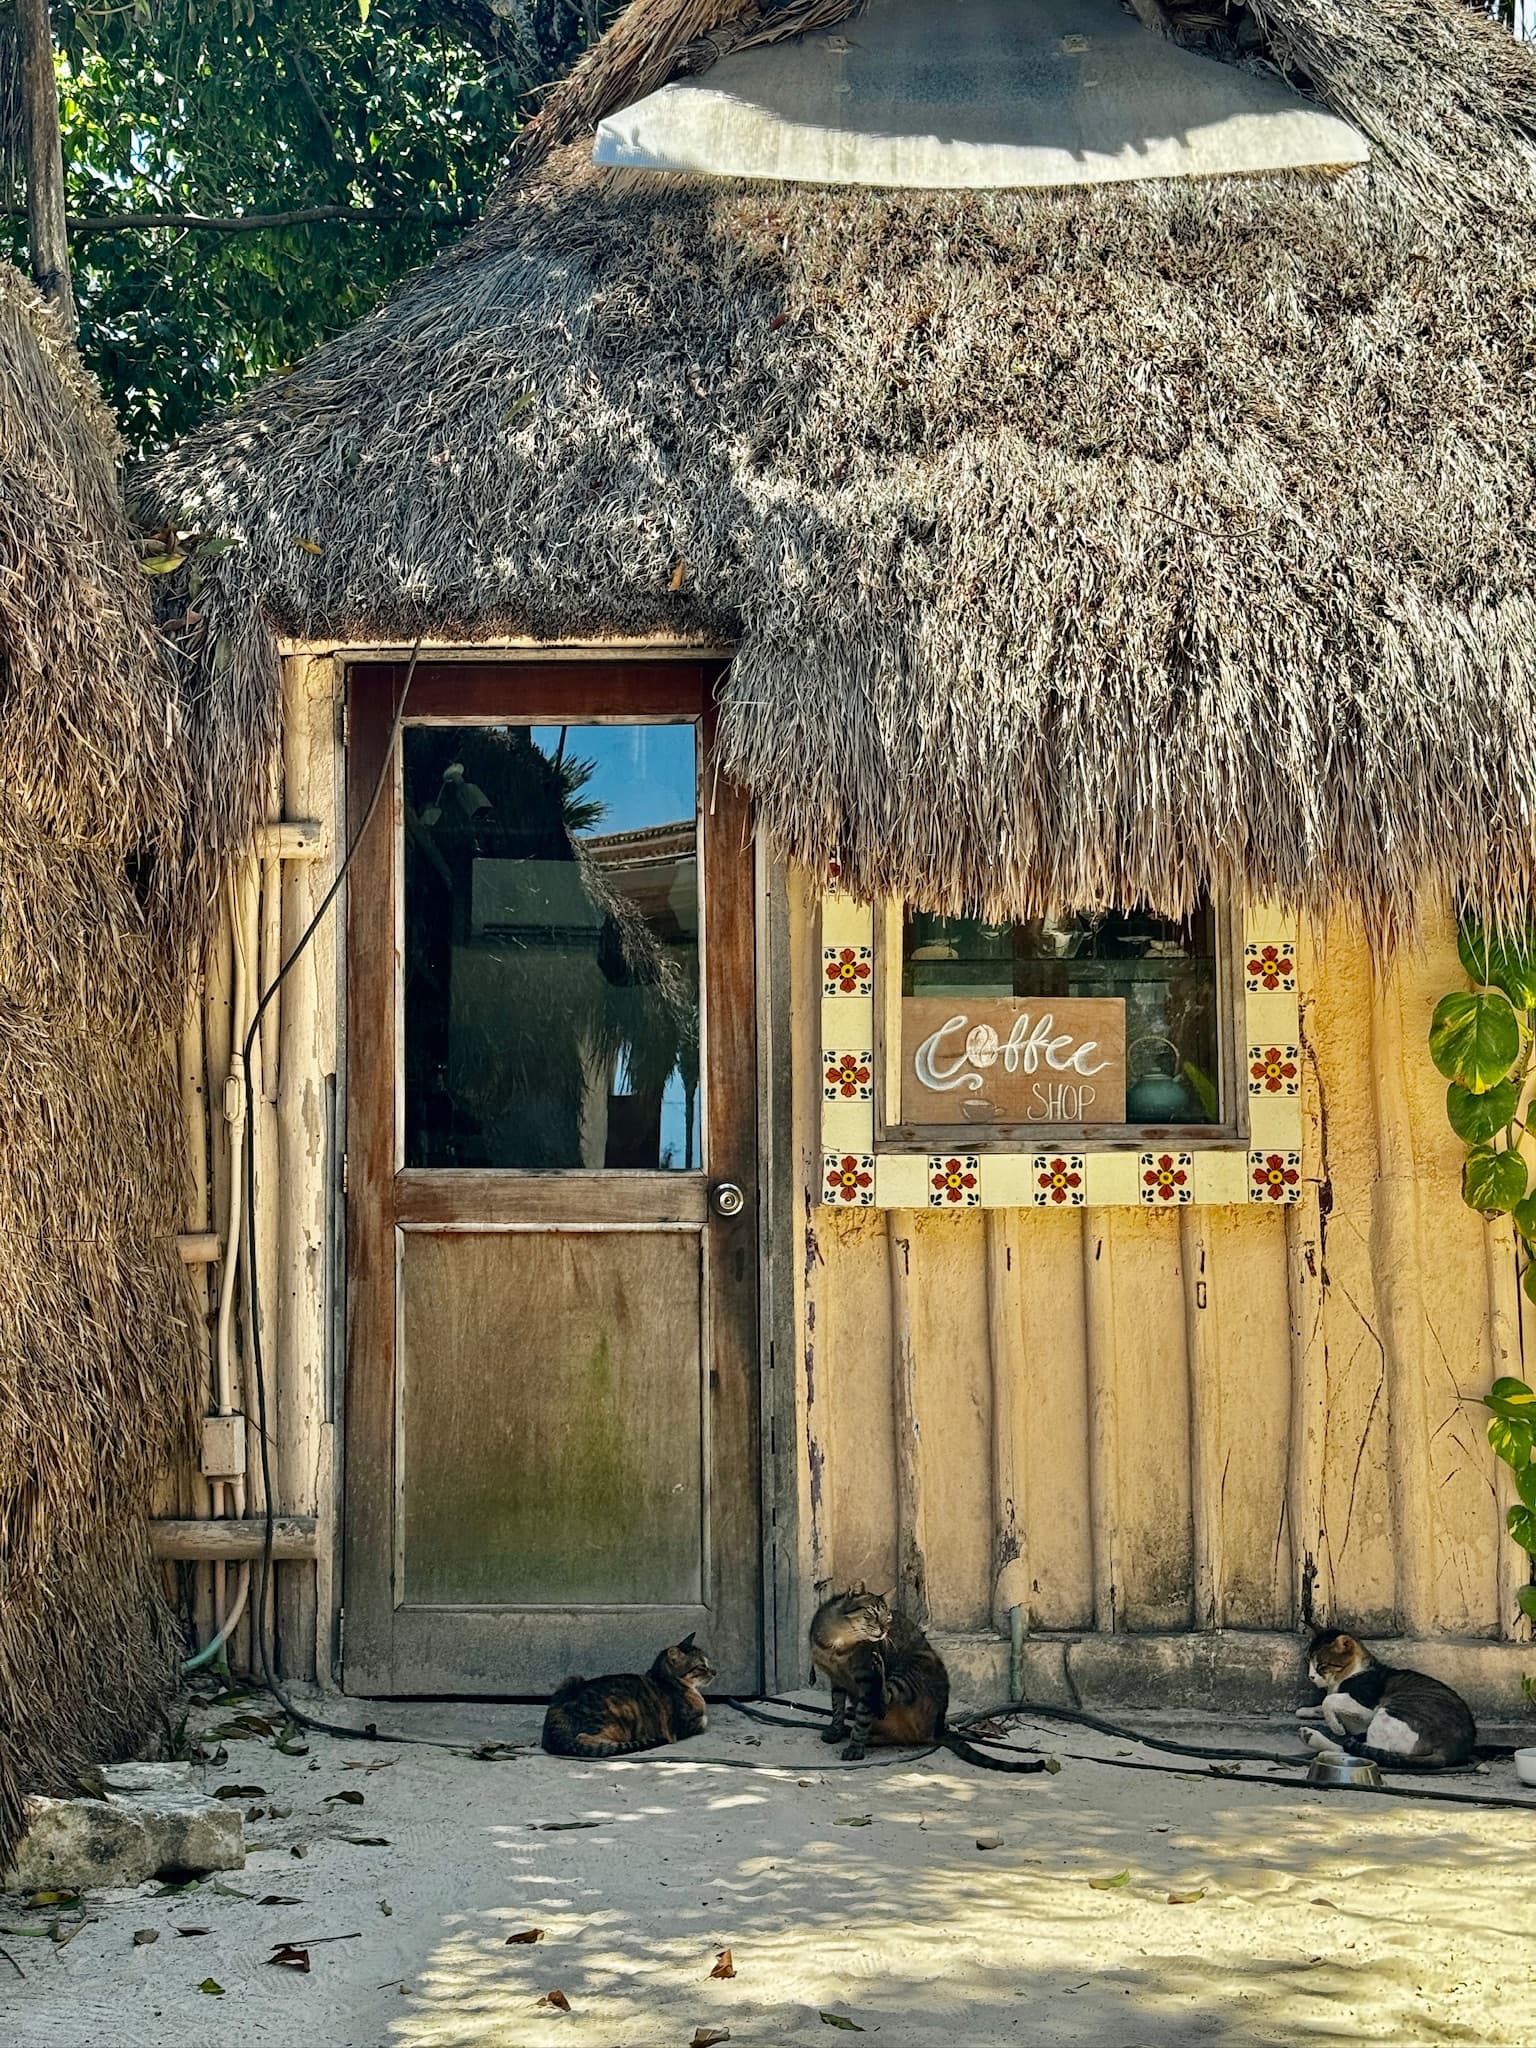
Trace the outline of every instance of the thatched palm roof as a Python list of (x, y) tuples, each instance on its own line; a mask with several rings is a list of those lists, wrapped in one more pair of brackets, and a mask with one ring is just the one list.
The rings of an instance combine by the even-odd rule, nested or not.
[(181, 1153), (175, 1071), (167, 1049), (183, 995), (194, 906), (183, 883), (186, 800), (171, 683), (118, 497), (116, 436), (98, 396), (35, 290), (0, 263), (0, 925), (0, 1868), (7, 1861), (25, 1789), (69, 1789), (83, 1764), (123, 1752), (145, 1736), (175, 1669), (173, 1633), (147, 1547), (151, 1489), (187, 1426), (193, 1367), (188, 1293), (176, 1251)]
[(854, 886), (1021, 914), (1118, 898), (1176, 910), (1213, 878), (1358, 910), (1379, 933), (1399, 928), (1432, 888), (1525, 902), (1536, 884), (1536, 519), (1536, 55), (1457, 0), (1259, 0), (1186, 12), (1186, 32), (1223, 61), (1270, 64), (1370, 137), (1373, 164), (1341, 175), (947, 194), (664, 179), (592, 169), (591, 123), (770, 12), (763, 0), (638, 0), (545, 111), (520, 174), (476, 231), (369, 320), (173, 453), (141, 487), (148, 516), (239, 539), (204, 575), (205, 671), (235, 735), (274, 729), (273, 631), (358, 637), (703, 633), (738, 649), (724, 693), (722, 748), (785, 847), (810, 862), (836, 849)]

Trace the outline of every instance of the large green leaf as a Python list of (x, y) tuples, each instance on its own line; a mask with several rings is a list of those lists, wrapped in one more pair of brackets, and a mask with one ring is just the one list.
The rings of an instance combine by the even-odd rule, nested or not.
[(1476, 1093), (1453, 1081), (1447, 1089), (1446, 1106), (1448, 1119), (1457, 1136), (1472, 1144), (1484, 1143), (1508, 1125), (1518, 1109), (1520, 1091), (1514, 1079), (1506, 1079), (1485, 1092)]
[(1495, 1414), (1509, 1420), (1516, 1420), (1536, 1428), (1536, 1393), (1525, 1381), (1513, 1376), (1500, 1376), (1481, 1399), (1483, 1404)]
[(1521, 1500), (1527, 1509), (1536, 1510), (1536, 1466), (1527, 1465), (1516, 1472), (1516, 1485)]
[(1517, 1604), (1520, 1612), (1527, 1618), (1536, 1623), (1536, 1585), (1529, 1585), (1520, 1589), (1517, 1598)]
[(1476, 920), (1463, 919), (1458, 932), (1458, 952), (1469, 978), (1480, 985), (1492, 985), (1501, 988), (1519, 1010), (1536, 1009), (1536, 927), (1498, 935)]
[(1488, 1424), (1488, 1440), (1495, 1454), (1518, 1471), (1530, 1463), (1536, 1443), (1536, 1434), (1529, 1423), (1496, 1416)]
[(1440, 1072), (1475, 1093), (1487, 1092), (1505, 1079), (1520, 1053), (1519, 1019), (1503, 993), (1457, 993), (1444, 996), (1434, 1011), (1429, 1039), (1432, 1058)]
[(1509, 1508), (1507, 1519), (1508, 1532), (1520, 1546), (1536, 1556), (1536, 1511), (1526, 1505)]
[(1517, 1152), (1480, 1145), (1469, 1154), (1463, 1175), (1463, 1197), (1469, 1206), (1485, 1213), (1511, 1212), (1527, 1193), (1528, 1175), (1524, 1160)]
[(1527, 1240), (1536, 1239), (1536, 1191), (1516, 1206), (1513, 1215), (1516, 1226)]

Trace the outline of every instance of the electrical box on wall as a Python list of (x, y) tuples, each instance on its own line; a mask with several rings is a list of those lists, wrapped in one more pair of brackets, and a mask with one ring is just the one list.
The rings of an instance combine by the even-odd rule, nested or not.
[(242, 1414), (206, 1416), (202, 1425), (201, 1472), (205, 1478), (223, 1480), (242, 1478), (246, 1472), (246, 1421)]

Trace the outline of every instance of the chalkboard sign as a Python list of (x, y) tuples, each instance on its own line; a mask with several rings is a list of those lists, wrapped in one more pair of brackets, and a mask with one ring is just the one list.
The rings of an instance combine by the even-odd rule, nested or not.
[(1120, 999), (938, 997), (906, 998), (901, 1003), (901, 1122), (915, 1124), (1122, 1124), (1125, 1120), (1125, 1002)]

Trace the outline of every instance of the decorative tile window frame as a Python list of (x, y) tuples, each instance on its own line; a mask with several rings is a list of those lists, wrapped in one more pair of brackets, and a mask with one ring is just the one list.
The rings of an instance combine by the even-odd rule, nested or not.
[(989, 1139), (984, 1126), (957, 1128), (945, 1144), (934, 1132), (895, 1135), (881, 1122), (884, 1102), (900, 1099), (899, 1028), (903, 915), (899, 900), (867, 905), (830, 889), (821, 904), (821, 1201), (830, 1206), (937, 1209), (1288, 1204), (1299, 1201), (1301, 1140), (1299, 1000), (1295, 925), (1265, 904), (1220, 918), (1221, 1004), (1226, 1032), (1221, 1087), (1232, 1118), (1220, 1131), (1115, 1129), (1113, 1138), (1042, 1130), (1025, 1150), (1014, 1130)]

